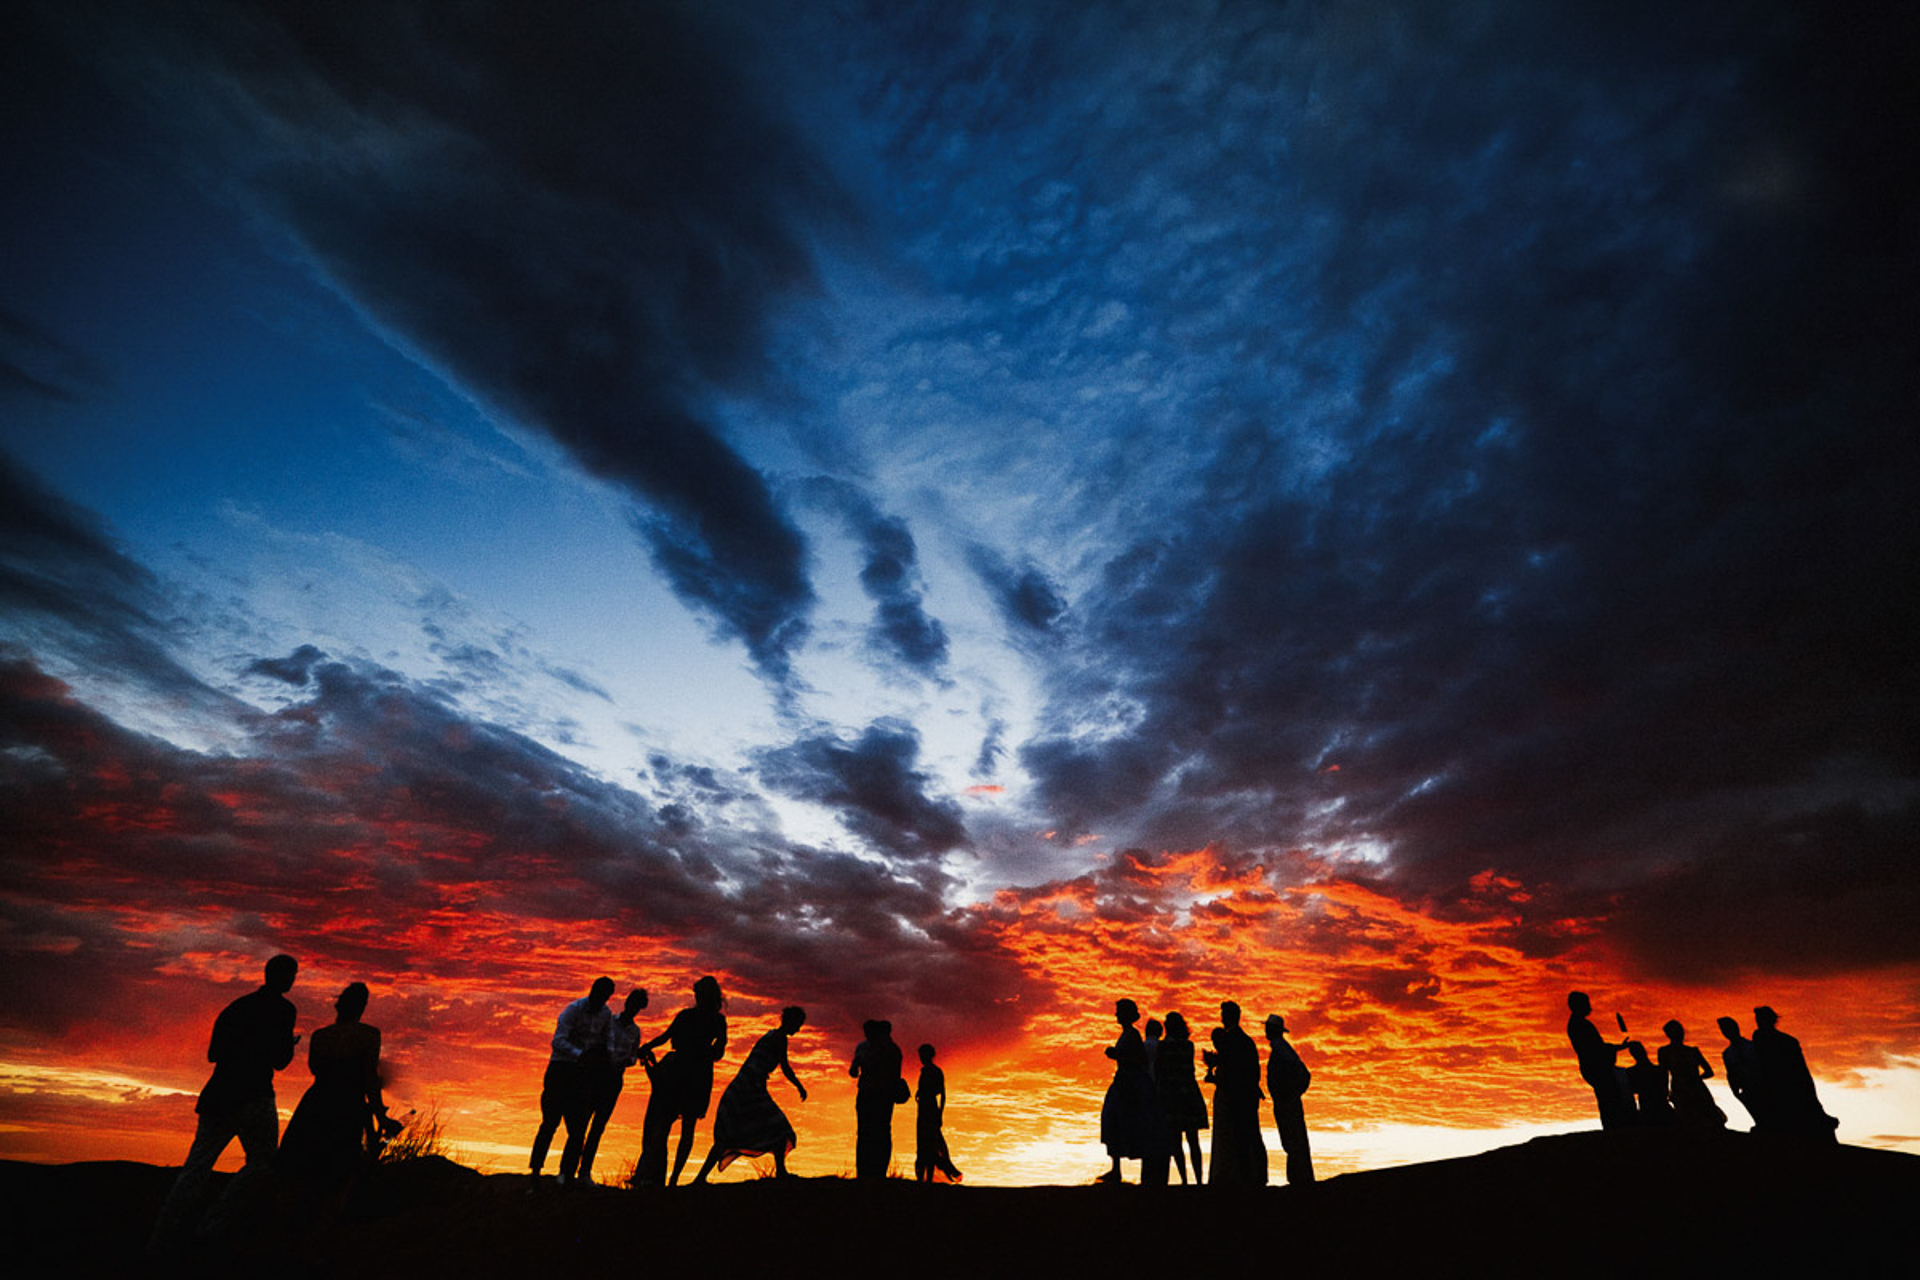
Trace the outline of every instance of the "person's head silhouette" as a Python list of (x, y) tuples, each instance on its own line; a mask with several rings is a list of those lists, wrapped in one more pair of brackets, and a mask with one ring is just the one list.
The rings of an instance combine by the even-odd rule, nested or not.
[(603, 976), (594, 981), (590, 988), (587, 998), (589, 1006), (596, 1009), (605, 1005), (615, 991), (615, 984), (611, 978)]
[(718, 1013), (724, 1008), (725, 1001), (720, 985), (715, 977), (710, 975), (701, 977), (694, 985), (693, 990), (696, 1006), (709, 1012)]
[(1663, 1025), (1662, 1031), (1667, 1035), (1670, 1043), (1678, 1045), (1685, 1042), (1685, 1033), (1683, 1025), (1676, 1019), (1671, 1019)]
[(1567, 995), (1567, 1004), (1570, 1011), (1577, 1016), (1586, 1016), (1591, 1013), (1591, 1001), (1586, 993), (1579, 991), (1573, 991)]
[(638, 1012), (646, 1008), (648, 1004), (648, 994), (645, 989), (637, 988), (630, 991), (625, 999), (622, 1016), (631, 1022)]
[(1277, 1014), (1266, 1017), (1263, 1026), (1265, 1034), (1270, 1042), (1277, 1041), (1284, 1037), (1286, 1030), (1286, 1024), (1283, 1016)]
[(1166, 1039), (1170, 1041), (1182, 1041), (1190, 1039), (1190, 1030), (1183, 1015), (1176, 1011), (1167, 1013), (1165, 1021)]
[(1777, 1012), (1769, 1006), (1762, 1005), (1755, 1007), (1754, 1012), (1756, 1027), (1765, 1030), (1772, 1030), (1776, 1025), (1779, 1019)]
[(369, 990), (363, 982), (356, 981), (345, 987), (336, 999), (334, 1006), (339, 1020), (343, 1022), (358, 1022), (363, 1015), (369, 1000)]
[(293, 956), (280, 954), (271, 958), (266, 964), (264, 974), (264, 984), (267, 989), (277, 994), (284, 994), (294, 985), (298, 969), (298, 962)]
[(796, 1005), (787, 1007), (782, 1011), (780, 1029), (789, 1036), (797, 1032), (806, 1023), (806, 1014), (804, 1008)]
[(1729, 1042), (1737, 1041), (1743, 1037), (1737, 1020), (1730, 1016), (1722, 1016), (1717, 1021), (1717, 1026)]
[(1223, 1026), (1231, 1028), (1238, 1028), (1241, 1017), (1241, 1010), (1237, 1002), (1229, 1000), (1222, 1003), (1220, 1007), (1220, 1015)]
[(931, 1043), (919, 1045), (917, 1053), (923, 1065), (932, 1065), (936, 1052), (935, 1047)]
[(1116, 1002), (1114, 1009), (1116, 1020), (1124, 1027), (1129, 1027), (1138, 1021), (1140, 1015), (1136, 1004), (1132, 999), (1122, 998)]

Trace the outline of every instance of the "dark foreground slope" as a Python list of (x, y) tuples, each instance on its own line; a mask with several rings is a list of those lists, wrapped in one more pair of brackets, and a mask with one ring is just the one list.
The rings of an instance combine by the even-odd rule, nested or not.
[[(1738, 1135), (1591, 1134), (1544, 1139), (1475, 1157), (1338, 1177), (1312, 1188), (1227, 1192), (1214, 1188), (1060, 1187), (1006, 1189), (804, 1179), (635, 1194), (604, 1188), (530, 1188), (525, 1177), (480, 1175), (438, 1159), (382, 1170), (382, 1180), (330, 1231), (302, 1231), (286, 1220), (196, 1260), (195, 1275), (479, 1277), (665, 1273), (680, 1275), (1151, 1275), (1332, 1274), (1661, 1275), (1744, 1267), (1825, 1275), (1908, 1270), (1913, 1264), (1911, 1216), (1920, 1205), (1920, 1157), (1855, 1148), (1801, 1149)], [(145, 1275), (138, 1247), (172, 1172), (129, 1163), (48, 1167), (0, 1163), (0, 1199), (7, 1207), (15, 1258), (50, 1260), (59, 1275)]]

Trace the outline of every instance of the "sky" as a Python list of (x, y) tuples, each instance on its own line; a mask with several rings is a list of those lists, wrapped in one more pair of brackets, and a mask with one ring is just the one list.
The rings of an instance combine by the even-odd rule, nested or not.
[[(1671, 1016), (1718, 1062), (1714, 1018), (1770, 1003), (1803, 1043), (1844, 1141), (1920, 1152), (1920, 739), (1916, 137), (1900, 6), (1191, 3), (253, 4), (11, 4), (0, 25), (0, 1158), (180, 1160), (212, 1019), (280, 951), (300, 958), (300, 1029), (323, 1025), (342, 984), (367, 982), (395, 1110), (436, 1111), (466, 1160), (521, 1168), (554, 1017), (600, 973), (651, 992), (651, 1035), (711, 972), (729, 995), (730, 1070), (784, 1004), (801, 1003), (798, 1173), (852, 1169), (851, 1051), (866, 1017), (941, 1051), (955, 1161), (986, 1184), (1083, 1182), (1106, 1167), (1097, 1125), (1117, 997), (1211, 1030), (1221, 999), (1285, 1017), (1315, 1080), (1306, 1102), (1323, 1174), (1465, 1152), (1595, 1123), (1564, 1037), (1567, 990), (1654, 1044)], [(637, 1153), (642, 1090), (630, 1087), (600, 1161), (613, 1174)], [(298, 1060), (278, 1085), (284, 1112), (306, 1083)]]

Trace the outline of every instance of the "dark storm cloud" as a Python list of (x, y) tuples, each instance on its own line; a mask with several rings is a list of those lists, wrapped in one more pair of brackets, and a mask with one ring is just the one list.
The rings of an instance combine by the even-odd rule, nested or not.
[[(1768, 954), (1809, 966), (1917, 954), (1904, 915), (1915, 874), (1889, 853), (1920, 836), (1920, 669), (1915, 668), (1916, 454), (1914, 175), (1914, 120), (1899, 98), (1909, 18), (1823, 24), (1783, 6), (1738, 16), (1685, 8), (1567, 15), (1518, 4), (1461, 11), (1224, 5), (1211, 32), (1164, 12), (1089, 26), (947, 17), (953, 57), (923, 90), (947, 109), (912, 118), (956, 147), (1039, 155), (1050, 181), (1007, 187), (1031, 234), (984, 222), (949, 280), (985, 305), (1050, 272), (1065, 291), (1031, 312), (1004, 309), (1036, 357), (1097, 367), (1103, 343), (1082, 341), (1102, 291), (1135, 317), (1117, 345), (1145, 344), (1202, 418), (1194, 472), (1165, 479), (1166, 500), (1075, 597), (1075, 648), (1055, 673), (1045, 730), (1019, 751), (1061, 826), (1189, 848), (1216, 838), (1278, 848), (1305, 842), (1381, 858), (1399, 892), (1444, 905), (1491, 866), (1538, 890), (1522, 913), (1591, 912), (1615, 919), (1646, 965), (1681, 974), (1732, 950), (1743, 923), (1765, 922)], [(1132, 476), (1098, 482), (1130, 496), (1144, 483), (1135, 440)], [(1890, 906), (1845, 925), (1846, 905), (1877, 896)], [(1713, 945), (1659, 944), (1694, 929)], [(1112, 442), (1088, 439), (1089, 468)]]
[(1019, 632), (1046, 634), (1064, 617), (1067, 606), (1059, 592), (1040, 569), (1031, 565), (1016, 568), (1002, 555), (981, 543), (968, 547), (968, 563), (988, 591), (990, 599), (1005, 621)]
[(761, 750), (756, 756), (759, 776), (774, 791), (835, 809), (844, 825), (880, 850), (911, 859), (929, 859), (961, 846), (968, 837), (958, 806), (952, 800), (928, 796), (929, 775), (914, 768), (921, 744), (917, 731), (904, 722), (881, 720), (872, 724), (852, 743), (827, 732), (804, 738), (784, 747)]
[(936, 678), (942, 673), (948, 654), (948, 638), (942, 623), (926, 614), (919, 575), (917, 545), (904, 519), (884, 514), (868, 495), (849, 483), (815, 476), (800, 487), (807, 499), (837, 512), (860, 547), (863, 561), (859, 576), (862, 589), (875, 604), (875, 617), (870, 626), (869, 643), (872, 648), (924, 676)]
[(104, 674), (132, 679), (169, 697), (216, 704), (222, 700), (177, 660), (171, 648), (176, 630), (160, 583), (146, 568), (123, 555), (93, 515), (54, 494), (5, 454), (0, 452), (0, 636), (30, 647), (56, 649)]
[[(305, 698), (254, 722), (255, 754), (203, 755), (119, 727), (16, 653), (0, 664), (0, 835), (10, 852), (4, 872), (9, 969), (71, 992), (75, 973), (108, 988), (133, 983), (154, 964), (155, 947), (194, 947), (196, 938), (134, 927), (155, 904), (205, 923), (204, 948), (286, 949), (375, 976), (449, 965), (462, 982), (526, 981), (526, 950), (593, 929), (673, 946), (770, 1000), (800, 998), (848, 1024), (874, 1010), (910, 1011), (958, 1037), (1000, 1034), (1019, 1020), (1012, 999), (1029, 986), (1010, 956), (930, 887), (849, 856), (814, 851), (723, 819), (676, 826), (632, 792), (608, 783), (520, 734), (463, 715), (419, 684), (372, 665), (328, 661), (303, 651), (271, 665), (307, 673)], [(496, 953), (443, 937), (448, 903), (471, 904), (468, 932), (511, 931)], [(710, 801), (718, 786), (689, 788), (688, 804)], [(1010, 997), (1004, 1006), (962, 999), (985, 991)]]
[(195, 164), (220, 171), (304, 246), (321, 272), (380, 325), (481, 398), (550, 433), (587, 468), (640, 498), (636, 528), (673, 589), (745, 646), (769, 677), (783, 681), (812, 603), (803, 540), (762, 477), (718, 431), (707, 404), (717, 394), (784, 394), (765, 353), (769, 311), (812, 286), (811, 239), (846, 220), (849, 208), (778, 102), (779, 71), (753, 36), (702, 5), (586, 6), (560, 12), (514, 5), (393, 4), (369, 12), (324, 5), (203, 7), (191, 17), (157, 18), (118, 45), (185, 129)]

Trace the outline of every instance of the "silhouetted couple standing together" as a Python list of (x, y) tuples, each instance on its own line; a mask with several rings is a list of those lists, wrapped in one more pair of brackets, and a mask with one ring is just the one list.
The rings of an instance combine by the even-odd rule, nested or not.
[(557, 1177), (564, 1186), (577, 1178), (588, 1182), (601, 1136), (623, 1090), (625, 1071), (642, 1057), (636, 1014), (647, 1006), (648, 996), (644, 988), (631, 991), (618, 1018), (607, 1007), (616, 986), (610, 977), (597, 978), (586, 996), (567, 1005), (557, 1019), (540, 1097), (541, 1119), (530, 1154), (530, 1173), (539, 1177), (556, 1130), (564, 1123), (567, 1134)]
[(401, 1127), (389, 1119), (381, 1095), (379, 1030), (361, 1021), (369, 999), (366, 985), (354, 981), (336, 998), (336, 1022), (315, 1032), (309, 1046), (309, 1067), (315, 1079), (300, 1101), (281, 1141), (273, 1076), (290, 1064), (300, 1039), (294, 1028), (298, 1011), (287, 997), (298, 975), (298, 961), (282, 953), (266, 962), (262, 987), (227, 1004), (214, 1023), (206, 1056), (215, 1068), (196, 1101), (196, 1132), (191, 1148), (159, 1212), (147, 1246), (150, 1255), (164, 1259), (183, 1248), (198, 1219), (214, 1165), (235, 1137), (241, 1142), (246, 1163), (199, 1225), (199, 1235), (217, 1236), (258, 1197), (263, 1176), (271, 1166), (300, 1181), (296, 1184), (323, 1195), (342, 1193), (376, 1147)]
[[(1100, 1182), (1121, 1182), (1121, 1159), (1142, 1160), (1142, 1185), (1167, 1185), (1169, 1159), (1179, 1162), (1182, 1181), (1187, 1180), (1181, 1141), (1191, 1150), (1195, 1183), (1203, 1180), (1198, 1131), (1208, 1125), (1205, 1105), (1195, 1081), (1192, 1044), (1184, 1018), (1176, 1012), (1168, 1014), (1165, 1039), (1144, 1040), (1134, 1026), (1141, 1016), (1133, 1000), (1121, 999), (1114, 1008), (1121, 1035), (1105, 1054), (1115, 1062), (1115, 1072), (1101, 1109), (1101, 1136), (1113, 1163)], [(1240, 1028), (1241, 1011), (1236, 1001), (1221, 1004), (1221, 1025), (1211, 1033), (1212, 1048), (1201, 1055), (1207, 1067), (1206, 1081), (1214, 1085), (1211, 1185), (1266, 1185), (1267, 1163), (1258, 1107), (1262, 1098), (1259, 1053), (1254, 1041)], [(1265, 1022), (1271, 1048), (1268, 1075), (1281, 1142), (1288, 1155), (1288, 1184), (1303, 1185), (1314, 1181), (1302, 1100), (1311, 1075), (1285, 1037), (1285, 1021), (1276, 1015)]]

